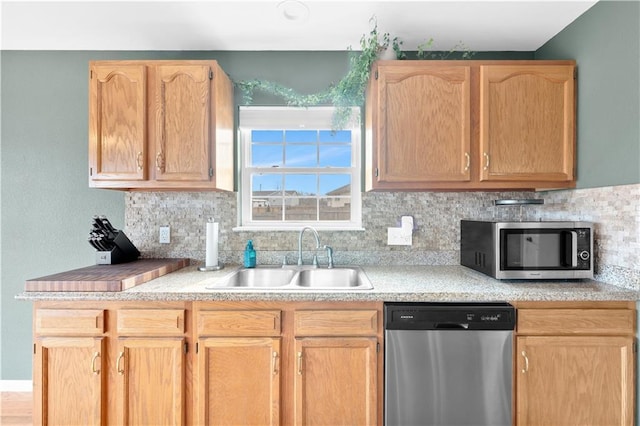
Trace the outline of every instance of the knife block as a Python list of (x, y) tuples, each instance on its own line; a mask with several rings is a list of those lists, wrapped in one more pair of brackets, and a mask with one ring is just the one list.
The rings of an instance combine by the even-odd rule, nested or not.
[(128, 238), (123, 231), (117, 231), (116, 236), (113, 241), (114, 247), (109, 251), (96, 251), (96, 264), (116, 264), (130, 262), (135, 260), (140, 256), (140, 252), (138, 250)]

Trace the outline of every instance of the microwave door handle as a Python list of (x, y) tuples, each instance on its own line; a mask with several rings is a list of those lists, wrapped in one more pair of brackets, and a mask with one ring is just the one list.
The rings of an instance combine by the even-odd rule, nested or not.
[(574, 269), (578, 266), (578, 246), (577, 242), (578, 240), (578, 236), (576, 231), (570, 231), (571, 237), (571, 265)]

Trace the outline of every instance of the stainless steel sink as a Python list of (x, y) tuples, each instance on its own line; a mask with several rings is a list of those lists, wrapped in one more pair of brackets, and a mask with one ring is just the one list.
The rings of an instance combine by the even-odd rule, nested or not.
[(334, 268), (332, 269), (308, 269), (300, 271), (297, 276), (295, 281), (295, 285), (307, 288), (354, 288), (361, 287), (367, 284), (370, 285), (368, 278), (364, 275), (363, 271), (356, 268)]
[(280, 268), (282, 267), (261, 267), (255, 268), (240, 269), (226, 276), (223, 280), (222, 286), (227, 287), (259, 288), (280, 287), (288, 285), (296, 274), (295, 270)]
[(273, 289), (278, 290), (293, 290), (308, 291), (317, 289), (329, 291), (340, 290), (368, 290), (374, 287), (362, 269), (357, 266), (342, 266), (329, 269), (310, 266), (260, 266), (252, 269), (241, 268), (228, 274), (214, 284), (206, 286), (207, 289), (242, 290), (250, 290), (257, 291)]

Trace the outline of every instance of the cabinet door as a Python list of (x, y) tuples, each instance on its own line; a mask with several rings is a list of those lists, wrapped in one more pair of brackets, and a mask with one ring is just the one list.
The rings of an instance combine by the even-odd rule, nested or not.
[(377, 407), (377, 356), (376, 352), (377, 342), (376, 338), (365, 338), (303, 338), (295, 340), (295, 361), (294, 365), (295, 385), (295, 425), (315, 424), (320, 425), (374, 425), (377, 421), (376, 413)]
[(36, 409), (33, 414), (34, 424), (50, 425), (99, 425), (103, 423), (102, 400), (106, 378), (104, 339), (100, 337), (48, 337), (37, 339), (34, 363), (34, 396)]
[(211, 68), (206, 65), (160, 65), (155, 68), (154, 126), (155, 154), (155, 179), (159, 181), (210, 181), (210, 147), (212, 136), (211, 81), (213, 77)]
[(92, 65), (90, 72), (89, 139), (90, 181), (137, 180), (147, 180), (147, 168), (145, 162), (147, 157), (146, 102), (146, 67), (141, 65), (120, 65), (106, 66)]
[(162, 338), (134, 339), (123, 338), (118, 341), (118, 356), (116, 360), (117, 383), (118, 425), (182, 425), (185, 421), (185, 343), (183, 338)]
[(634, 420), (634, 372), (633, 337), (579, 336), (526, 336), (517, 338), (517, 367), (516, 371), (517, 425), (632, 425)]
[(378, 170), (377, 176), (372, 179), (374, 188), (394, 188), (419, 189), (425, 182), (466, 181), (470, 180), (470, 67), (453, 67), (430, 65), (423, 66), (410, 64), (405, 66), (397, 66), (386, 69), (380, 65), (378, 73), (377, 100), (373, 113), (378, 115), (376, 122), (377, 147), (374, 151), (374, 163)]
[(199, 424), (224, 425), (278, 425), (280, 416), (280, 379), (281, 363), (280, 338), (270, 338), (230, 337), (228, 338), (207, 338), (199, 341), (199, 396), (200, 402), (198, 411), (200, 418)]
[(491, 65), (480, 67), (480, 146), (481, 180), (538, 181), (572, 181), (574, 176), (575, 126), (574, 65)]

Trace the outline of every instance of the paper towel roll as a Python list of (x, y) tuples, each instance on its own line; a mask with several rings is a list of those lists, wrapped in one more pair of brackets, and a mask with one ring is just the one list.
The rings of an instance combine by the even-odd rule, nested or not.
[(218, 266), (218, 230), (219, 224), (214, 222), (208, 222), (206, 225), (206, 248), (205, 267), (214, 267)]

